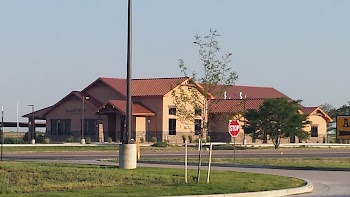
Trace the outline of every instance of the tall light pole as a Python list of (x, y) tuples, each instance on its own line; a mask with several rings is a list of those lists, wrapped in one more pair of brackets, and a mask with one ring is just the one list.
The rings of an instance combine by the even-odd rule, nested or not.
[(127, 87), (126, 120), (126, 128), (123, 136), (122, 143), (119, 150), (119, 168), (124, 169), (135, 169), (136, 167), (137, 159), (136, 146), (135, 142), (130, 140), (130, 136), (132, 131), (132, 114), (131, 91), (131, 81), (132, 75), (131, 77), (132, 57), (132, 0), (128, 0), (128, 24), (127, 47)]
[(127, 49), (127, 103), (126, 110), (127, 114), (126, 119), (126, 130), (123, 141), (124, 144), (129, 144), (130, 142), (130, 136), (132, 129), (132, 117), (131, 92), (131, 88), (132, 68), (132, 0), (128, 0), (128, 30)]
[(81, 129), (81, 144), (85, 144), (84, 132), (84, 128), (85, 114), (85, 99), (87, 100), (91, 97), (87, 96), (83, 96), (82, 99), (82, 114)]
[(27, 105), (32, 108), (32, 117), (30, 122), (29, 120), (30, 124), (31, 133), (32, 137), (31, 140), (31, 144), (35, 144), (35, 126), (34, 111), (34, 106), (32, 103), (31, 105)]

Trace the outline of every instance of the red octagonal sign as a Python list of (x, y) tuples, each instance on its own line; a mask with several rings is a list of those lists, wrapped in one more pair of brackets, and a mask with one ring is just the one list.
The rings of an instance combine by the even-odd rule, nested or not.
[(233, 137), (237, 137), (237, 135), (238, 135), (240, 131), (240, 127), (239, 122), (238, 120), (231, 120), (230, 119), (228, 128), (229, 134)]

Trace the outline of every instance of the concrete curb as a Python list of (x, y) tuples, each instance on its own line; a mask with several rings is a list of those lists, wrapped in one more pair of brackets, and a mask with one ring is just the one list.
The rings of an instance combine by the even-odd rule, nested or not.
[(175, 196), (178, 197), (276, 197), (294, 195), (308, 193), (312, 192), (313, 188), (313, 187), (312, 183), (306, 180), (304, 180), (307, 184), (304, 186), (296, 188), (284, 189), (280, 190), (276, 190), (259, 192), (236, 193), (232, 194), (223, 194), (203, 195), (193, 195), (179, 196)]

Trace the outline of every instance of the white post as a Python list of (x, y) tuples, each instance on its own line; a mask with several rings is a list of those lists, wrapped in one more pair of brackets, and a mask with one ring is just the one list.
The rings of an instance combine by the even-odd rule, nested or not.
[(16, 119), (17, 123), (16, 121), (17, 126), (16, 124), (17, 128), (17, 135), (16, 142), (18, 145), (18, 138), (19, 134), (18, 136), (19, 130), (19, 118), (18, 120), (19, 114), (19, 102), (17, 99), (17, 113), (16, 117), (18, 117)]
[(208, 183), (209, 183), (210, 175), (211, 167), (212, 153), (212, 142), (210, 142), (209, 155), (208, 169), (207, 182)]
[(188, 178), (187, 180), (188, 174), (187, 174), (188, 172), (188, 159), (187, 161), (188, 155), (188, 146), (187, 139), (185, 139), (185, 183), (188, 183)]

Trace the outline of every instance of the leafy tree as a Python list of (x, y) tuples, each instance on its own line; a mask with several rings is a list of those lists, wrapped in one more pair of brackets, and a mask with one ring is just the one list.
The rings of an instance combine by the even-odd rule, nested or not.
[(267, 137), (271, 138), (276, 150), (279, 146), (282, 138), (287, 138), (292, 136), (296, 136), (301, 139), (305, 139), (309, 136), (309, 132), (303, 130), (310, 121), (307, 121), (307, 116), (300, 113), (300, 101), (291, 101), (285, 98), (275, 98), (271, 99), (266, 99), (263, 103), (259, 108), (259, 110), (248, 110), (246, 114), (247, 122), (245, 130), (249, 134), (258, 139), (267, 140)]
[[(203, 71), (198, 73), (194, 71), (189, 75), (187, 71), (188, 69), (182, 59), (179, 60), (179, 66), (181, 73), (190, 79), (189, 83), (187, 88), (180, 87), (173, 90), (172, 95), (174, 99), (174, 104), (176, 108), (176, 113), (178, 120), (185, 124), (194, 123), (200, 130), (195, 131), (199, 136), (199, 150), (201, 150), (201, 140), (204, 134), (206, 134), (210, 126), (208, 123), (208, 117), (213, 108), (212, 103), (210, 100), (218, 96), (222, 97), (227, 87), (233, 85), (239, 76), (227, 66), (230, 61), (231, 53), (220, 55), (221, 48), (219, 46), (217, 39), (220, 36), (216, 30), (210, 30), (209, 35), (202, 37), (196, 34), (194, 43), (198, 48), (198, 53)], [(199, 151), (199, 161), (197, 179), (199, 183), (201, 160), (201, 151)]]
[[(335, 120), (337, 115), (340, 115), (338, 111), (333, 105), (326, 103), (323, 104), (318, 107), (320, 108), (326, 113), (334, 120)], [(335, 130), (336, 128), (335, 124), (328, 122), (327, 125), (327, 132)]]
[(350, 100), (348, 103), (343, 105), (335, 110), (335, 112), (334, 117), (338, 115), (350, 115)]

